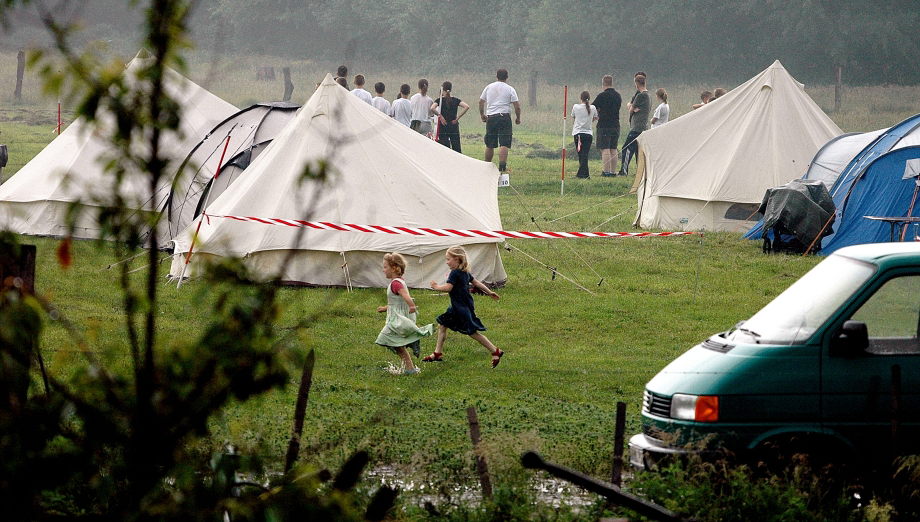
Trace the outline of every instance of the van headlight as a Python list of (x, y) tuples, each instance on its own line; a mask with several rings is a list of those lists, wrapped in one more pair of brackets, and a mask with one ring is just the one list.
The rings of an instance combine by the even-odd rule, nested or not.
[(670, 412), (671, 418), (685, 420), (700, 422), (717, 422), (719, 419), (719, 403), (718, 396), (701, 396), (685, 394), (674, 394), (672, 398)]

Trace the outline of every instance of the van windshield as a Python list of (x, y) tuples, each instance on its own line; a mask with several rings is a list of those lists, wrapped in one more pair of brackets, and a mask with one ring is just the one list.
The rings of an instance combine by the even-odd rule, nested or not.
[(837, 255), (832, 255), (808, 272), (753, 316), (728, 334), (727, 340), (738, 343), (754, 342), (775, 344), (779, 343), (790, 344), (808, 339), (877, 269), (874, 265)]

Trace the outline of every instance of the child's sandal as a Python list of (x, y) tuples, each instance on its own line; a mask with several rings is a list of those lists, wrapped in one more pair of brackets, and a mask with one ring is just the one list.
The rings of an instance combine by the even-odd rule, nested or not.
[(493, 369), (497, 367), (500, 362), (502, 357), (504, 354), (503, 350), (498, 349), (497, 351), (492, 354), (492, 356), (491, 365)]
[(443, 354), (439, 353), (433, 353), (421, 359), (424, 362), (443, 362)]

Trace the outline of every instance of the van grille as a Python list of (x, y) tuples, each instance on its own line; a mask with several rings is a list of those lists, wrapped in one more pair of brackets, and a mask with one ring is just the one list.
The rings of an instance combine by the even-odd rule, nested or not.
[(671, 399), (672, 398), (650, 392), (645, 389), (643, 400), (643, 411), (652, 415), (666, 418), (670, 418)]

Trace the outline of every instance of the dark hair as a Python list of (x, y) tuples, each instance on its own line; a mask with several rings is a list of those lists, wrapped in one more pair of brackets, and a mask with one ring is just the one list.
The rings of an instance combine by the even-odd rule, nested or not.
[(418, 81), (418, 87), (421, 91), (421, 89), (426, 89), (429, 87), (429, 83), (427, 79), (423, 78)]
[(642, 75), (639, 75), (635, 77), (635, 81), (637, 85), (644, 86), (646, 85), (646, 76)]
[(359, 74), (355, 76), (354, 80), (355, 86), (359, 87), (363, 86), (365, 83), (365, 79), (364, 75)]
[(607, 86), (612, 86), (613, 82), (613, 76), (611, 75), (604, 75), (602, 79), (602, 85)]
[(647, 77), (647, 74), (643, 71), (639, 71), (635, 73), (634, 78), (641, 76), (643, 77)]
[(580, 95), (580, 98), (582, 102), (584, 102), (586, 109), (590, 118), (591, 115), (591, 107), (589, 102), (590, 100), (590, 95), (588, 91), (582, 91)]
[(659, 88), (656, 92), (656, 96), (657, 96), (662, 99), (664, 103), (667, 103), (668, 95), (665, 89), (663, 88)]
[(700, 95), (700, 99), (705, 103), (712, 99), (713, 99), (713, 93), (707, 90), (704, 90)]
[(339, 65), (337, 71), (337, 76), (339, 77), (343, 77), (347, 76), (348, 68), (344, 65)]
[(382, 82), (378, 82), (374, 84), (374, 89), (377, 94), (383, 94), (385, 91), (385, 84)]
[(403, 96), (407, 96), (410, 94), (411, 88), (409, 84), (402, 84), (400, 87), (400, 92)]
[(442, 89), (445, 91), (451, 91), (452, 89), (452, 83), (449, 81), (444, 81), (442, 84)]
[(336, 78), (336, 82), (340, 85), (345, 88), (348, 88), (347, 81), (345, 78), (340, 76)]
[(713, 98), (715, 99), (720, 97), (727, 93), (727, 90), (723, 88), (716, 88), (713, 94)]
[(506, 81), (508, 78), (508, 71), (505, 69), (498, 69), (496, 73), (496, 78), (500, 81)]

